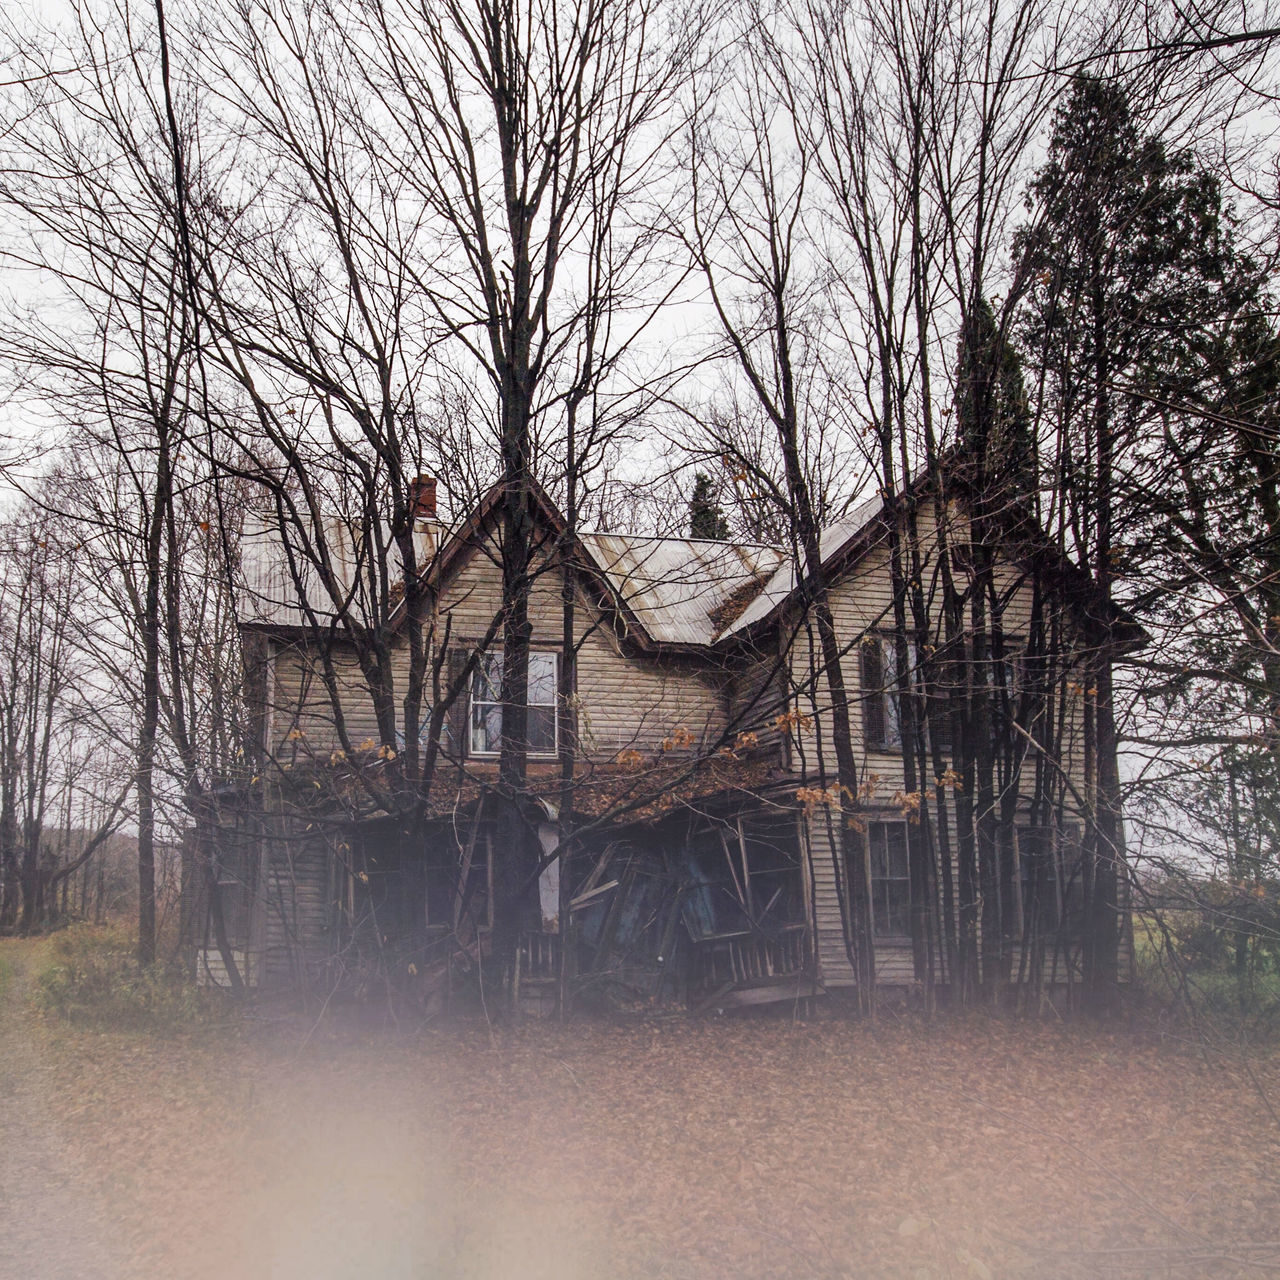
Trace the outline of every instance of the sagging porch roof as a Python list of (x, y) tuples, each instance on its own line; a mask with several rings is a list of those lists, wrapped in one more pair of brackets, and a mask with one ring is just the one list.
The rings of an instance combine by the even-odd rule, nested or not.
[[(611, 819), (621, 825), (656, 821), (682, 808), (749, 796), (758, 804), (763, 793), (774, 795), (779, 806), (796, 804), (797, 777), (781, 767), (774, 753), (748, 757), (725, 751), (708, 757), (665, 756), (637, 761), (581, 762), (573, 783), (572, 806), (578, 820)], [(280, 797), (301, 813), (312, 812), (333, 818), (336, 799), (345, 794), (349, 803), (339, 806), (353, 823), (387, 817), (385, 808), (360, 809), (378, 789), (366, 786), (357, 775), (363, 769), (383, 769), (389, 766), (372, 752), (368, 758), (328, 766), (322, 757), (276, 774), (275, 785), (286, 789)], [(422, 816), (441, 820), (472, 812), (483, 796), (496, 793), (497, 770), (460, 769), (441, 765)], [(524, 799), (558, 808), (563, 796), (559, 766), (552, 762), (530, 764)], [(253, 790), (236, 789), (223, 797), (237, 806), (253, 802)]]

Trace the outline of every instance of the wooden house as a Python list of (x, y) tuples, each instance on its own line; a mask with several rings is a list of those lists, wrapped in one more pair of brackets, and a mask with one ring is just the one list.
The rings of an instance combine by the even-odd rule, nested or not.
[[(614, 1004), (680, 1001), (701, 1008), (804, 998), (853, 986), (857, 939), (850, 847), (864, 860), (876, 983), (930, 994), (959, 982), (964, 964), (983, 979), (1042, 990), (1079, 981), (1091, 798), (1084, 742), (1090, 663), (1142, 638), (1120, 611), (1094, 601), (1085, 578), (1022, 522), (988, 559), (989, 634), (975, 641), (970, 609), (961, 639), (937, 622), (940, 573), (962, 602), (972, 552), (963, 502), (934, 500), (923, 487), (910, 507), (873, 498), (824, 533), (822, 550), (859, 773), (857, 795), (841, 794), (832, 746), (832, 697), (814, 634), (812, 602), (794, 558), (775, 546), (570, 531), (544, 493), (528, 496), (536, 529), (528, 686), (528, 758), (520, 801), (541, 858), (527, 898), (515, 977), (524, 1007), (548, 1006), (565, 996)], [(396, 775), (406, 749), (379, 718), (347, 621), (282, 548), (269, 521), (246, 535), (244, 636), (261, 757), (195, 841), (212, 871), (198, 958), (207, 980), (225, 981), (227, 960), (251, 983), (382, 983), (430, 1003), (483, 967), (502, 855), (498, 766), (502, 720), (497, 492), (443, 530), (428, 499), (418, 506), (425, 596), (423, 725), (439, 704), (435, 765), (406, 809)], [(979, 753), (995, 790), (974, 792), (972, 739), (962, 760), (954, 740), (974, 699), (974, 653), (982, 653), (982, 726), (999, 727), (1003, 754)], [(344, 582), (370, 570), (356, 536), (337, 530), (328, 545), (348, 550)], [(393, 635), (388, 647), (397, 699), (408, 684), (408, 639)], [(922, 674), (958, 670), (946, 646), (965, 646), (968, 689)], [(906, 636), (903, 591), (915, 593)]]

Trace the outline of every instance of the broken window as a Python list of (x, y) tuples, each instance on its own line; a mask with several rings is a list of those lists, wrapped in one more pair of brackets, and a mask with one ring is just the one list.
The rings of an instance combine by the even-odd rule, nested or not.
[(686, 928), (695, 941), (751, 932), (776, 932), (805, 921), (800, 858), (794, 825), (789, 821), (743, 822), (719, 823), (691, 834), (685, 849), (688, 884), (683, 911)]
[(896, 642), (894, 636), (874, 634), (864, 638), (861, 645), (861, 685), (864, 739), (869, 748), (887, 749), (901, 745), (901, 722), (898, 687)]
[(412, 939), (420, 937), (424, 928), (434, 933), (445, 930), (470, 934), (489, 925), (491, 856), (488, 824), (482, 822), (461, 832), (461, 845), (451, 824), (432, 824), (418, 834), (397, 835), (389, 824), (374, 826), (363, 834), (354, 850), (340, 849), (339, 856), (351, 862), (352, 882), (351, 915), (356, 928), (375, 928), (384, 939)]
[(610, 841), (596, 856), (589, 872), (575, 887), (569, 904), (575, 920), (582, 972), (641, 970), (661, 966), (670, 954), (674, 924), (673, 913), (677, 907), (676, 883), (657, 848), (646, 848), (629, 840)]
[(429, 928), (448, 928), (468, 934), (490, 926), (491, 880), (491, 832), (488, 823), (477, 823), (468, 831), (463, 831), (460, 845), (451, 828), (446, 836), (428, 841), (424, 858), (426, 881), (425, 921)]
[[(899, 682), (897, 636), (877, 633), (863, 638), (861, 645), (861, 690), (864, 737), (867, 748), (881, 750), (898, 749), (902, 742), (902, 690)], [(950, 745), (949, 704), (945, 690), (935, 677), (928, 688), (929, 701), (928, 729), (938, 747), (945, 748)], [(920, 662), (920, 648), (914, 638), (908, 639), (906, 651), (907, 663), (906, 684), (918, 694), (924, 692), (925, 678)]]

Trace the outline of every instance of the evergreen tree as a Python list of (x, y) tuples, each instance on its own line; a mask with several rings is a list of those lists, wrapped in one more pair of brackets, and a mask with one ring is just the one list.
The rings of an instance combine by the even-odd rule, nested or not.
[(962, 328), (957, 376), (958, 462), (966, 478), (980, 487), (992, 509), (1034, 492), (1036, 463), (1032, 420), (1024, 385), (1021, 359), (1005, 334), (986, 299), (981, 297)]
[(712, 480), (706, 473), (697, 472), (693, 490), (689, 503), (689, 532), (691, 538), (723, 541), (731, 537), (728, 523), (716, 498)]
[[(1168, 512), (1153, 474), (1167, 405), (1187, 401), (1208, 375), (1221, 318), (1229, 303), (1226, 282), (1229, 247), (1219, 185), (1187, 152), (1169, 153), (1158, 134), (1144, 135), (1122, 84), (1079, 75), (1055, 117), (1048, 160), (1033, 184), (1030, 203), (1038, 216), (1016, 239), (1019, 274), (1027, 286), (1021, 309), (1021, 334), (1028, 357), (1038, 363), (1048, 419), (1055, 431), (1059, 527), (1065, 544), (1093, 579), (1095, 597), (1112, 600), (1119, 569), (1134, 573), (1134, 548), (1148, 543)], [(1118, 977), (1119, 908), (1123, 853), (1112, 654), (1101, 644), (1083, 683), (1084, 750), (1095, 771), (1083, 871), (1086, 900), (1085, 977), (1095, 1001), (1105, 1002)]]
[(1187, 735), (1204, 754), (1174, 794), (1205, 840), (1205, 850), (1226, 887), (1227, 900), (1216, 904), (1231, 942), (1237, 978), (1246, 985), (1260, 956), (1277, 945), (1276, 894), (1280, 887), (1280, 537), (1280, 338), (1271, 319), (1275, 305), (1251, 285), (1259, 278), (1255, 264), (1243, 259), (1239, 288), (1246, 302), (1223, 336), (1220, 373), (1199, 417), (1189, 412), (1172, 424), (1166, 438), (1180, 485), (1171, 487), (1167, 541), (1170, 563), (1190, 566), (1198, 606), (1192, 611), (1175, 601), (1169, 631), (1185, 660), (1153, 690), (1175, 711), (1186, 711)]
[(1189, 403), (1211, 375), (1222, 319), (1231, 305), (1229, 231), (1217, 178), (1196, 166), (1191, 152), (1169, 153), (1159, 135), (1143, 136), (1123, 85), (1080, 75), (1055, 117), (1049, 157), (1032, 186), (1030, 206), (1038, 216), (1017, 238), (1016, 255), (1026, 290), (1020, 309), (1019, 343), (1042, 377), (1048, 421), (1057, 431), (1057, 463), (1073, 553), (1108, 590), (1118, 547), (1145, 541), (1154, 513), (1149, 470), (1133, 464), (1147, 428), (1173, 403)]

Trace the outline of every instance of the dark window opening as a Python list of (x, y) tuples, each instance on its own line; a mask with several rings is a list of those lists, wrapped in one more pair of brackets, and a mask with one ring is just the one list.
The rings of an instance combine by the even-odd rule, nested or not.
[[(904, 689), (900, 688), (897, 639), (894, 635), (877, 633), (864, 638), (861, 645), (861, 689), (865, 743), (871, 749), (892, 750), (902, 747), (902, 738)], [(918, 644), (914, 638), (907, 641), (907, 669), (905, 677), (908, 692), (915, 695), (928, 694), (927, 704), (917, 700), (916, 713), (926, 713), (926, 727), (932, 743), (945, 750), (951, 742), (949, 699), (935, 672), (927, 687)]]
[(464, 836), (464, 843), (460, 846), (452, 836), (430, 842), (425, 850), (424, 863), (426, 880), (425, 921), (429, 928), (454, 929), (466, 934), (489, 927), (491, 899), (491, 832), (486, 825)]
[(394, 833), (365, 835), (352, 866), (352, 927), (372, 938), (374, 929), (384, 945), (414, 945), (428, 934), (435, 936), (446, 931), (468, 936), (489, 926), (491, 858), (488, 824), (470, 833), (463, 833), (464, 843), (459, 844), (451, 829), (440, 827), (417, 837), (396, 838)]
[(804, 922), (803, 881), (796, 829), (792, 820), (753, 822), (745, 819), (741, 824), (719, 823), (691, 834), (686, 847), (687, 888), (683, 908), (684, 926), (695, 941), (749, 933), (776, 933)]
[(911, 930), (910, 912), (911, 900), (907, 824), (903, 822), (873, 822), (868, 824), (867, 836), (871, 863), (871, 888), (873, 928), (877, 938), (909, 938)]

